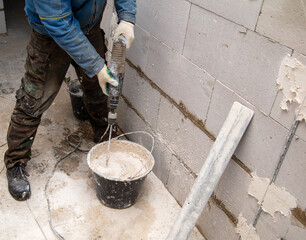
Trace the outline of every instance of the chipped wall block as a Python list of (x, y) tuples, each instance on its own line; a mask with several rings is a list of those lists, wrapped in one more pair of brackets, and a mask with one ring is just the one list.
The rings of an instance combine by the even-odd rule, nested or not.
[(138, 7), (136, 21), (138, 25), (163, 42), (180, 53), (182, 52), (188, 20), (190, 7), (191, 5), (188, 1), (182, 0), (170, 0), (166, 1), (162, 0), (155, 1), (147, 0), (143, 0), (137, 2)]
[(189, 0), (189, 1), (206, 9), (217, 14), (218, 15), (228, 19), (240, 25), (242, 25), (254, 31), (257, 21), (263, 0), (237, 0), (233, 1), (229, 0), (216, 0), (212, 1), (194, 0)]
[(288, 110), (288, 103), (292, 103), (292, 102), (296, 103), (296, 107), (295, 112), (298, 120), (306, 120), (306, 80), (305, 82), (306, 76), (306, 65), (302, 64), (300, 61), (295, 58), (288, 55), (282, 61), (281, 66), (279, 70), (279, 75), (277, 79), (277, 83), (280, 89), (284, 96), (281, 102), (280, 107), (284, 110)]
[(204, 122), (205, 121), (211, 95), (215, 79), (202, 69), (197, 66), (175, 51), (152, 36), (150, 41), (147, 66), (145, 72), (150, 79), (156, 84), (168, 95), (178, 103), (183, 103), (189, 111)]
[(132, 68), (126, 63), (125, 72), (124, 87), (122, 93), (145, 119), (147, 124), (151, 125), (152, 127), (156, 127), (157, 122), (157, 118), (161, 96), (159, 92), (151, 87), (149, 83), (144, 79), (140, 77), (136, 70)]
[[(284, 81), (287, 88), (279, 90), (272, 109), (270, 116), (278, 122), (288, 129), (290, 129), (298, 115), (299, 118), (301, 118), (304, 112), (301, 108), (300, 110), (301, 104), (296, 103), (298, 99), (302, 99), (301, 95), (305, 95), (305, 90), (303, 94), (301, 86), (305, 83), (303, 80), (306, 76), (301, 78), (301, 73), (303, 73), (303, 70), (306, 65), (306, 57), (298, 52), (294, 51), (292, 57), (286, 56), (282, 62), (279, 68), (279, 75), (277, 81)], [(306, 141), (306, 121), (301, 121), (297, 129), (296, 134), (298, 137)], [(284, 65), (286, 59), (290, 59), (299, 63), (299, 67), (297, 69), (293, 69), (289, 67)], [(286, 102), (286, 97), (283, 92), (284, 90), (286, 95), (291, 92), (295, 96), (287, 101)], [(281, 105), (283, 104), (288, 106), (288, 110), (282, 110)], [(298, 91), (300, 96), (297, 100), (293, 90), (294, 91)], [(287, 86), (291, 86), (293, 83), (294, 87), (291, 91), (291, 88)], [(286, 81), (287, 76), (292, 78)], [(279, 87), (283, 88), (280, 84)], [(297, 113), (300, 111), (301, 110), (301, 113)], [(296, 77), (298, 77), (297, 82)], [(304, 105), (306, 104), (304, 101)]]
[(160, 109), (158, 115), (157, 132), (162, 135), (166, 145), (186, 164), (188, 165), (193, 172), (197, 174), (200, 170), (213, 143), (213, 141), (200, 129), (192, 123), (189, 119), (185, 118), (183, 114), (173, 105), (165, 98), (161, 98)]
[(289, 193), (285, 188), (281, 188), (277, 186), (273, 183), (270, 184), (270, 179), (257, 176), (255, 173), (252, 173), (252, 177), (249, 188), (248, 193), (252, 196), (258, 200), (258, 204), (262, 204), (262, 210), (269, 214), (273, 217), (276, 212), (280, 212), (282, 214), (287, 217), (291, 215), (291, 209), (297, 208), (297, 203), (296, 198)]
[(280, 0), (276, 1), (272, 0), (265, 0), (262, 7), (261, 12), (256, 29), (256, 31), (280, 43), (298, 51), (306, 55), (306, 27), (305, 16), (306, 2), (303, 0)]
[(186, 35), (184, 54), (187, 58), (227, 86), (266, 114), (270, 113), (277, 91), (275, 80), (276, 80), (280, 63), (284, 57), (291, 52), (291, 50), (264, 37), (247, 29), (196, 6), (192, 6), (190, 14), (190, 18)]
[(217, 135), (222, 125), (233, 102), (237, 101), (251, 109), (255, 112), (254, 116), (245, 134), (237, 148), (235, 154), (251, 171), (256, 172), (262, 176), (271, 177), (274, 171), (288, 134), (288, 130), (283, 127), (278, 123), (269, 117), (260, 112), (258, 109), (251, 105), (231, 90), (218, 81), (217, 80), (214, 90), (211, 101), (207, 120), (205, 125), (208, 131), (212, 132), (215, 135)]

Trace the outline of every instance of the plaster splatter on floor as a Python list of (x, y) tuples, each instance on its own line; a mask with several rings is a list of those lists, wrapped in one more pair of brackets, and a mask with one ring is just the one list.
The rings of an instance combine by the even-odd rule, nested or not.
[[(88, 175), (84, 173), (84, 177), (77, 180), (61, 172), (56, 172), (50, 188), (51, 212), (54, 225), (57, 230), (64, 235), (66, 239), (78, 239), (79, 235), (86, 236), (90, 239), (109, 239), (150, 240), (165, 239), (175, 219), (179, 209), (174, 200), (166, 191), (154, 191), (154, 189), (159, 189), (163, 188), (162, 184), (153, 173), (149, 174), (145, 182), (140, 196), (135, 205), (126, 209), (117, 210), (106, 207), (99, 202), (89, 182)], [(200, 240), (204, 239), (195, 229), (189, 239)]]
[(295, 58), (288, 56), (286, 56), (283, 60), (280, 67), (277, 82), (278, 85), (283, 94), (283, 98), (280, 105), (281, 108), (288, 111), (288, 103), (292, 103), (292, 102), (296, 103), (296, 114), (298, 120), (306, 120), (306, 100), (304, 101), (306, 94), (306, 66), (299, 61)]
[(236, 231), (240, 236), (241, 240), (260, 240), (260, 238), (257, 233), (256, 230), (252, 225), (253, 224), (248, 225), (246, 219), (242, 217), (241, 213), (238, 218), (238, 222), (237, 224)]
[(275, 212), (279, 212), (285, 216), (290, 216), (291, 210), (297, 206), (296, 200), (285, 188), (281, 188), (277, 187), (274, 183), (270, 184), (270, 180), (267, 178), (263, 178), (259, 177), (254, 173), (252, 173), (252, 178), (249, 186), (248, 193), (250, 195), (257, 199), (259, 204), (261, 203), (262, 199), (264, 199), (262, 206), (263, 211), (268, 212), (273, 218), (275, 213)]

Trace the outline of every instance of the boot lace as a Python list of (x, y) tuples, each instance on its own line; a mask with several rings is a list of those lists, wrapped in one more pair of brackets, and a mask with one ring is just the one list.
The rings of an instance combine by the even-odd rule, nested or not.
[(13, 173), (15, 177), (23, 179), (29, 176), (30, 176), (25, 169), (25, 166), (22, 164), (19, 165), (14, 168), (13, 169)]

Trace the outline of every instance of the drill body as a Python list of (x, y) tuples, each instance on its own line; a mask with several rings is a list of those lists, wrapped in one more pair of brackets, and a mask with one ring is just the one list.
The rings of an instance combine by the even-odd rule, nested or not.
[(121, 35), (116, 39), (114, 40), (111, 55), (111, 59), (109, 64), (108, 65), (110, 76), (117, 80), (118, 84), (116, 87), (110, 84), (107, 84), (107, 88), (109, 95), (109, 99), (108, 97), (110, 111), (108, 115), (108, 123), (113, 126), (116, 122), (117, 116), (116, 109), (118, 105), (119, 101), (119, 98), (122, 92), (123, 83), (124, 77), (126, 49), (126, 43), (125, 39), (123, 35)]

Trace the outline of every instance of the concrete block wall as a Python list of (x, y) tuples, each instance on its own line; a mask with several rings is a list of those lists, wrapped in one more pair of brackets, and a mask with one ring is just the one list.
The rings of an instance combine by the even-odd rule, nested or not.
[(6, 33), (7, 30), (6, 27), (5, 13), (4, 8), (3, 0), (0, 0), (0, 34), (2, 33)]
[[(138, 10), (135, 31), (135, 40), (127, 54), (126, 74), (122, 99), (120, 103), (118, 125), (126, 132), (141, 130), (151, 133), (155, 138), (154, 156), (156, 161), (154, 172), (162, 181), (179, 203), (183, 204), (186, 197), (205, 160), (234, 101), (238, 101), (254, 111), (255, 115), (203, 213), (197, 226), (207, 240), (220, 239), (302, 239), (306, 234), (305, 210), (306, 206), (305, 176), (306, 168), (306, 122), (300, 122), (273, 185), (262, 186), (259, 191), (269, 192), (270, 187), (275, 185), (278, 190), (283, 190), (295, 199), (296, 205), (291, 208), (287, 217), (280, 213), (283, 209), (277, 209), (273, 216), (259, 209), (260, 204), (270, 201), (267, 194), (256, 200), (250, 193), (250, 185), (255, 178), (254, 174), (262, 179), (271, 179), (277, 171), (280, 158), (295, 119), (294, 105), (290, 105), (288, 113), (279, 108), (282, 97), (276, 82), (282, 60), (289, 54), (306, 66), (306, 2), (298, 0), (239, 0), (235, 1), (225, 0), (181, 0), (155, 1), (143, 0), (138, 2)], [(113, 10), (113, 3), (109, 1), (102, 24), (107, 34), (109, 33), (109, 17)], [(152, 147), (149, 138), (140, 134), (133, 136), (133, 140), (139, 142), (148, 148)], [(243, 225), (241, 219), (245, 219), (246, 225)], [(247, 233), (241, 233), (246, 229)]]

